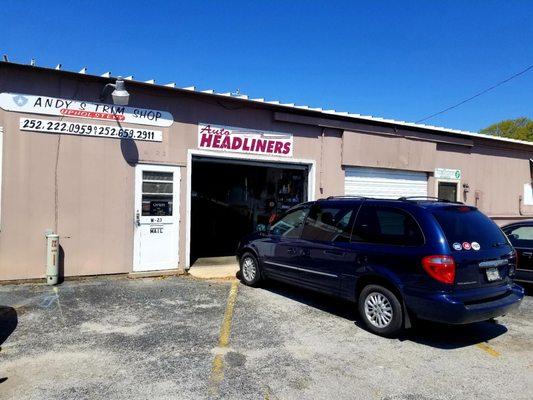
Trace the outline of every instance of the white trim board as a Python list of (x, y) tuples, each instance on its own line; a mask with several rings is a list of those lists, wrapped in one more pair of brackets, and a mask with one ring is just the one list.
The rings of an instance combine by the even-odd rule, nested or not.
[(202, 156), (206, 157), (248, 161), (250, 160), (268, 163), (297, 164), (309, 166), (308, 177), (308, 197), (307, 201), (315, 200), (315, 187), (316, 161), (307, 159), (293, 159), (285, 157), (264, 156), (252, 154), (225, 153), (206, 150), (195, 150), (189, 149), (187, 154), (186, 185), (186, 230), (185, 235), (186, 239), (185, 246), (185, 269), (190, 269), (190, 253), (191, 231), (191, 194), (192, 172), (192, 160), (194, 156)]

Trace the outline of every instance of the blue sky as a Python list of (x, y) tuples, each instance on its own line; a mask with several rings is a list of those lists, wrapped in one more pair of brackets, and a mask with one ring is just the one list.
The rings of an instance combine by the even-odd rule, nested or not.
[[(98, 74), (109, 71), (114, 75), (134, 75), (136, 79), (155, 79), (159, 83), (175, 82), (179, 85), (219, 91), (239, 91), (251, 96), (410, 121), (415, 121), (464, 99), (524, 69), (533, 63), (533, 1), (342, 1), (331, 2), (305, 1), (120, 1), (25, 1), (3, 0), (0, 13), (0, 53), (9, 55), (11, 61), (27, 63), (35, 57), (38, 65), (51, 66), (62, 63), (64, 69), (76, 71), (87, 65), (89, 73)], [(431, 124), (476, 131), (496, 121), (523, 116), (533, 117), (533, 69), (520, 77), (458, 108), (425, 122)]]

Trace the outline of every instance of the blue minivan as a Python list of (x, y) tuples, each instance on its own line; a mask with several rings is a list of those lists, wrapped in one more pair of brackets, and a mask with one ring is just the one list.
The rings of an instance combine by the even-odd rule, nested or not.
[(516, 268), (516, 253), (503, 232), (494, 222), (474, 207), (430, 198), (403, 198), (396, 200), (344, 197), (332, 197), (296, 206), (289, 210), (263, 232), (257, 232), (243, 239), (237, 250), (241, 279), (247, 285), (256, 286), (264, 279), (279, 280), (357, 302), (360, 316), (369, 330), (383, 336), (391, 336), (408, 327), (415, 318), (453, 324), (463, 324), (491, 319), (505, 314), (519, 305), (525, 291), (511, 280)]

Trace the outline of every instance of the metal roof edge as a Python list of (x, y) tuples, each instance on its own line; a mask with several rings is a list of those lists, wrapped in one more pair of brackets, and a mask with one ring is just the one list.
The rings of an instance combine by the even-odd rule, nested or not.
[[(143, 81), (134, 80), (132, 75), (127, 77), (130, 82), (144, 86), (148, 86), (183, 92), (195, 93), (200, 95), (217, 97), (250, 103), (259, 103), (263, 105), (301, 112), (317, 113), (325, 116), (346, 119), (371, 122), (376, 123), (436, 132), (443, 134), (449, 134), (467, 137), (484, 139), (520, 145), (533, 146), (533, 142), (495, 136), (475, 132), (416, 123), (401, 121), (390, 119), (344, 112), (339, 112), (335, 110), (325, 110), (321, 108), (302, 105), (296, 105), (293, 103), (283, 103), (278, 100), (266, 100), (262, 98), (249, 99), (245, 94), (232, 94), (215, 92), (214, 90), (200, 90), (193, 86), (181, 88), (168, 85), (155, 83), (154, 79)], [(0, 61), (0, 65), (12, 65), (29, 69), (33, 69), (63, 74), (73, 75), (83, 75), (84, 78), (95, 78), (101, 80), (106, 80), (114, 78), (109, 74), (96, 75), (87, 73), (88, 69), (87, 67), (82, 68), (79, 72), (69, 71), (55, 67), (46, 67), (9, 61)]]

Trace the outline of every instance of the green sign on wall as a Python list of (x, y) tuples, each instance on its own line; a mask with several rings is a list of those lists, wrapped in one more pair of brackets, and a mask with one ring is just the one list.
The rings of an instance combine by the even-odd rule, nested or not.
[(436, 168), (434, 172), (434, 177), (438, 179), (460, 180), (462, 175), (461, 170), (456, 169)]

